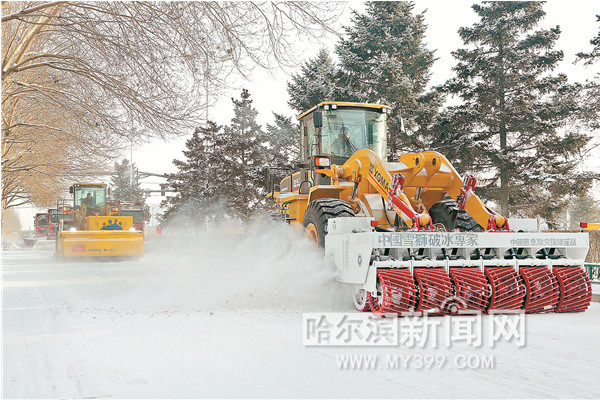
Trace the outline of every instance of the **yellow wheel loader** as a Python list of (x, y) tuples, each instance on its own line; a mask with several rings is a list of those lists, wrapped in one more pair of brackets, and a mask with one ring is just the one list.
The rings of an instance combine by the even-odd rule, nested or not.
[(341, 102), (323, 102), (299, 116), (301, 153), (300, 170), (283, 178), (277, 192), (272, 188), (270, 196), (279, 204), (281, 217), (325, 250), (325, 256), (336, 265), (338, 281), (351, 285), (354, 304), (358, 310), (380, 313), (429, 313), (433, 314), (513, 311), (522, 309), (527, 312), (584, 311), (591, 301), (591, 284), (582, 267), (589, 246), (587, 233), (511, 232), (508, 219), (486, 206), (474, 192), (476, 182), (473, 176), (462, 177), (442, 154), (432, 151), (404, 154), (395, 160), (387, 161), (387, 119), (392, 110), (384, 105)]
[(57, 207), (64, 213), (73, 215), (72, 220), (61, 220), (57, 234), (56, 257), (129, 257), (142, 256), (144, 252), (144, 232), (135, 229), (132, 216), (118, 216), (118, 210), (113, 210), (111, 206), (107, 201), (108, 189), (106, 183), (77, 183), (70, 187), (70, 192), (73, 196), (71, 205), (64, 202)]

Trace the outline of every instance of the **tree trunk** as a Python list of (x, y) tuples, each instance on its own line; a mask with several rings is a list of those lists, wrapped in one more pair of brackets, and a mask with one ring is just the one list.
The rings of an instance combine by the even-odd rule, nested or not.
[(500, 38), (498, 58), (499, 58), (499, 104), (500, 108), (499, 113), (500, 117), (499, 124), (500, 150), (500, 194), (499, 199), (501, 211), (500, 212), (505, 216), (509, 216), (509, 184), (508, 173), (509, 173), (506, 162), (507, 138), (506, 120), (505, 99), (505, 75), (503, 62), (504, 60), (504, 55), (502, 42)]

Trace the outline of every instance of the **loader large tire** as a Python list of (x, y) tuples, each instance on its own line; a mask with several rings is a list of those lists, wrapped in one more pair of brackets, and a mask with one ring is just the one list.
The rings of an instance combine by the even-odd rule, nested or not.
[(303, 225), (305, 229), (305, 234), (309, 239), (314, 240), (318, 247), (324, 248), (325, 243), (325, 237), (327, 233), (327, 222), (330, 218), (347, 217), (354, 217), (355, 215), (352, 209), (348, 203), (335, 198), (322, 198), (311, 201), (308, 206), (304, 215), (303, 221)]
[[(484, 230), (466, 210), (459, 210), (457, 202), (450, 198), (447, 198), (436, 203), (429, 208), (429, 213), (432, 218), (434, 225), (439, 223), (443, 224), (447, 231), (452, 231), (457, 228), (462, 232), (479, 232)], [(457, 211), (456, 220), (452, 223), (452, 214)]]

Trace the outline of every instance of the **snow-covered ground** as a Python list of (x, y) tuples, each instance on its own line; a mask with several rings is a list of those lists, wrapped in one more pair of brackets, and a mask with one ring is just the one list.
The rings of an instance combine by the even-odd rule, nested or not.
[[(332, 347), (303, 347), (302, 312), (353, 311), (347, 292), (332, 280), (332, 272), (323, 264), (321, 254), (283, 228), (254, 227), (244, 234), (220, 230), (209, 235), (163, 239), (162, 244), (150, 243), (147, 255), (138, 262), (60, 262), (52, 259), (50, 250), (4, 250), (2, 257), (3, 295), (2, 312), (2, 397), (7, 398), (91, 398), (312, 397), (509, 398), (521, 397), (599, 398), (597, 379), (600, 356), (600, 303), (593, 303), (586, 313), (526, 315), (526, 345), (503, 342), (492, 348), (488, 336), (478, 348), (461, 342), (450, 346)], [(382, 360), (390, 356), (412, 357), (411, 363), (388, 369), (381, 361), (377, 368), (341, 368), (339, 362), (346, 356), (374, 356)], [(455, 361), (461, 357), (483, 355), (493, 359), (493, 365), (461, 369)], [(442, 356), (447, 362), (427, 368), (416, 360)], [(442, 326), (451, 320), (440, 318)]]

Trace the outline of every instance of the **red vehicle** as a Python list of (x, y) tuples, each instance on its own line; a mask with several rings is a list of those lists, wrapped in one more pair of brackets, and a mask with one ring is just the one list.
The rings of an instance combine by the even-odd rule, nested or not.
[(140, 231), (144, 231), (145, 225), (145, 212), (143, 206), (139, 205), (133, 205), (121, 204), (119, 212), (119, 215), (125, 216), (129, 216), (133, 217), (133, 225), (135, 229)]
[(144, 231), (146, 222), (149, 218), (149, 214), (147, 210), (143, 205), (139, 203), (120, 201), (113, 201), (109, 203), (112, 211), (117, 213), (117, 215), (122, 216), (129, 216), (133, 217), (133, 226), (136, 230), (140, 231)]
[(48, 234), (49, 226), (49, 222), (48, 213), (37, 213), (34, 217), (34, 221), (35, 235), (38, 236), (47, 236)]
[(38, 240), (39, 239), (48, 237), (49, 223), (48, 213), (37, 213), (34, 217), (34, 231), (27, 234), (23, 236), (24, 244), (29, 247), (33, 247)]
[(69, 221), (73, 221), (73, 215), (68, 213), (64, 212), (63, 208), (59, 208), (55, 209), (49, 209), (48, 212), (49, 219), (48, 230), (48, 239), (56, 239), (56, 234), (59, 228), (60, 222), (62, 220)]

